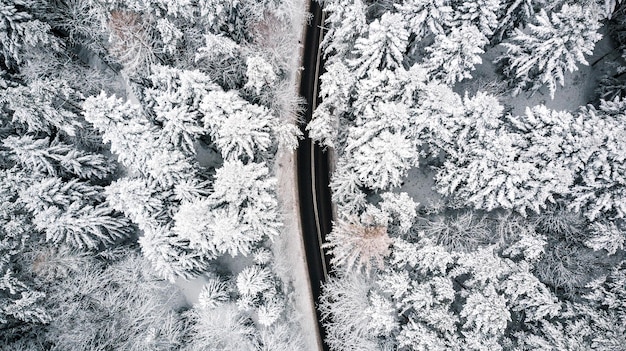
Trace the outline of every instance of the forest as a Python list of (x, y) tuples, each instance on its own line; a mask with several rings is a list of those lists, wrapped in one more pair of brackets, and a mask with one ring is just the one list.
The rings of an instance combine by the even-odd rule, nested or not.
[[(302, 3), (277, 0), (256, 1), (100, 0), (0, 0), (0, 195), (0, 349), (10, 351), (41, 350), (299, 350), (305, 347), (292, 296), (293, 287), (274, 255), (284, 226), (278, 203), (275, 164), (278, 149), (295, 149), (301, 133), (295, 123), (302, 105), (294, 87), (293, 48), (297, 48), (298, 32), (291, 30), (307, 10)], [(190, 302), (175, 282), (200, 278), (197, 296)]]
[(626, 265), (624, 249), (626, 238), (626, 145), (625, 42), (626, 4), (608, 0), (407, 0), (401, 1), (325, 0), (324, 72), (320, 78), (321, 102), (307, 128), (312, 138), (335, 153), (336, 167), (330, 183), (338, 214), (325, 247), (331, 252), (334, 274), (325, 285), (319, 306), (328, 333), (326, 341), (331, 350), (624, 350), (626, 338)]
[(299, 190), (285, 186), (283, 156), (294, 152), (302, 138), (309, 137), (332, 154), (331, 192), (336, 214), (324, 246), (333, 268), (316, 304), (324, 330), (324, 344), (333, 351), (626, 350), (626, 3), (619, 0), (320, 0), (324, 15), (319, 102), (304, 134), (299, 127), (306, 107), (297, 90), (304, 27), (309, 19), (307, 2), (291, 0), (0, 0), (0, 351), (79, 350), (248, 351), (315, 350), (302, 308), (296, 268), (302, 259), (288, 249), (300, 239), (292, 231), (299, 219), (289, 215), (285, 199)]

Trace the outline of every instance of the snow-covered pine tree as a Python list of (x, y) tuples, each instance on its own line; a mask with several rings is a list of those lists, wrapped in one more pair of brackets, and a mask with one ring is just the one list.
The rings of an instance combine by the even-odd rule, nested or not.
[(333, 0), (324, 2), (324, 9), (327, 13), (326, 22), (324, 25), (328, 27), (328, 30), (324, 36), (322, 46), (329, 64), (338, 59), (342, 59), (350, 54), (354, 47), (355, 41), (367, 31), (368, 27), (366, 20), (366, 6), (363, 0)]
[(601, 26), (602, 14), (597, 6), (568, 5), (564, 4), (559, 11), (553, 12), (549, 15), (545, 10), (541, 10), (535, 17), (535, 23), (530, 23), (527, 30), (515, 29), (515, 33), (508, 42), (502, 44), (508, 51), (497, 60), (503, 62), (504, 71), (509, 77), (515, 88), (515, 93), (525, 90), (535, 91), (546, 85), (553, 99), (558, 85), (564, 86), (566, 73), (578, 70), (577, 64), (588, 64), (584, 55), (592, 55), (595, 44), (602, 36), (597, 32)]
[(135, 223), (140, 229), (145, 231), (149, 229), (167, 225), (171, 217), (171, 212), (168, 207), (169, 202), (168, 200), (172, 195), (171, 190), (164, 188), (154, 180), (138, 177), (126, 177), (114, 181), (105, 188), (105, 193), (108, 204), (115, 210), (123, 213)]
[(247, 65), (246, 75), (248, 79), (244, 87), (249, 89), (253, 89), (258, 96), (264, 87), (272, 87), (278, 78), (271, 64), (263, 57), (258, 55), (256, 56), (249, 56), (246, 60), (246, 67)]
[(59, 50), (61, 47), (59, 40), (52, 35), (50, 25), (34, 18), (28, 5), (36, 6), (34, 2), (7, 0), (1, 0), (0, 5), (0, 51), (6, 67), (13, 68), (17, 65), (21, 64), (24, 58), (24, 53), (30, 49), (37, 47), (45, 48), (55, 50)]
[(129, 220), (122, 216), (106, 203), (102, 187), (93, 185), (75, 178), (67, 181), (58, 177), (49, 177), (38, 174), (30, 174), (30, 171), (13, 168), (18, 181), (10, 183), (17, 195), (14, 201), (25, 207), (32, 216), (33, 229), (45, 233), (45, 239), (56, 244), (65, 243), (75, 248), (82, 249), (97, 249), (127, 238), (135, 232)]
[(332, 200), (337, 204), (338, 208), (342, 213), (351, 214), (359, 213), (361, 209), (365, 207), (366, 203), (366, 196), (362, 188), (363, 185), (353, 166), (344, 160), (340, 160), (335, 171), (333, 172), (329, 187), (332, 189)]
[(319, 94), (322, 101), (313, 112), (313, 116), (311, 121), (307, 126), (307, 130), (311, 139), (326, 147), (338, 147), (339, 129), (338, 125), (342, 117), (349, 113), (351, 109), (349, 102), (353, 94), (356, 83), (356, 79), (345, 64), (339, 60), (329, 65), (325, 66), (326, 72), (320, 76), (320, 87)]
[(431, 34), (436, 36), (444, 34), (451, 25), (454, 19), (454, 10), (450, 0), (406, 0), (399, 4), (395, 5), (399, 12), (407, 23), (410, 31), (420, 40)]
[(495, 30), (499, 25), (499, 19), (498, 17), (502, 10), (503, 4), (503, 0), (460, 0), (454, 9), (455, 20), (462, 23), (473, 24), (488, 38), (492, 36)]
[(116, 213), (106, 204), (102, 204), (95, 206), (73, 202), (69, 206), (62, 208), (51, 206), (35, 213), (33, 220), (36, 229), (46, 232), (46, 240), (55, 243), (65, 243), (73, 247), (81, 249), (98, 249), (102, 245), (111, 245), (122, 239), (129, 237), (135, 231), (128, 219)]
[(180, 237), (189, 240), (191, 246), (214, 257), (228, 254), (232, 256), (241, 255), (248, 256), (263, 238), (262, 233), (255, 230), (241, 218), (239, 210), (235, 207), (214, 208), (208, 201), (198, 201), (190, 203), (183, 203), (173, 218), (176, 223), (172, 230)]
[(196, 173), (196, 167), (194, 159), (170, 143), (164, 145), (159, 139), (163, 130), (148, 120), (141, 111), (139, 106), (117, 99), (113, 96), (108, 97), (102, 92), (99, 96), (87, 98), (83, 104), (85, 119), (102, 133), (103, 142), (109, 142), (112, 150), (123, 165), (147, 177), (151, 177), (166, 187), (173, 187)]
[(594, 222), (591, 226), (592, 235), (585, 241), (585, 245), (597, 251), (604, 250), (610, 255), (614, 255), (619, 250), (623, 250), (626, 242), (626, 234), (623, 229), (614, 222), (609, 221), (605, 222)]
[(93, 96), (86, 99), (83, 105), (85, 119), (95, 127), (102, 135), (103, 143), (110, 143), (110, 150), (116, 154), (121, 164), (134, 170), (145, 172), (145, 165), (148, 159), (147, 153), (155, 142), (155, 137), (149, 134), (155, 134), (155, 127), (151, 126), (142, 116), (141, 107), (117, 98), (113, 95), (108, 97), (104, 91), (97, 96)]
[[(410, 168), (418, 164), (419, 153), (410, 137), (401, 132), (394, 133), (386, 130), (374, 136), (364, 144), (350, 152), (351, 157), (354, 163), (354, 169), (360, 180), (363, 185), (372, 189), (386, 189), (399, 186), (407, 172)], [(368, 128), (366, 124), (363, 128)]]
[(403, 192), (399, 193), (387, 192), (381, 194), (382, 201), (380, 204), (380, 209), (393, 219), (391, 221), (398, 224), (400, 234), (407, 234), (413, 225), (413, 223), (417, 216), (417, 208), (419, 204), (414, 201), (407, 193)]
[(75, 202), (82, 202), (88, 204), (102, 203), (104, 199), (103, 187), (86, 182), (73, 179), (66, 181), (58, 177), (44, 177), (40, 179), (23, 179), (29, 182), (29, 186), (20, 189), (19, 194), (20, 199), (25, 205), (27, 209), (33, 212), (40, 211), (51, 206), (66, 207)]
[(357, 38), (352, 52), (356, 57), (347, 61), (351, 69), (355, 70), (356, 76), (360, 78), (367, 77), (372, 70), (395, 70), (403, 67), (404, 56), (408, 45), (409, 34), (404, 25), (402, 18), (399, 14), (384, 13), (380, 19), (376, 19), (370, 23), (367, 37), (361, 36)]
[(6, 201), (15, 196), (14, 191), (17, 189), (11, 189), (11, 181), (5, 177), (6, 173), (3, 171), (0, 177), (2, 181), (0, 192), (5, 200), (0, 203), (0, 327), (16, 321), (31, 323), (47, 323), (51, 318), (44, 308), (42, 301), (45, 297), (44, 293), (36, 290), (31, 287), (20, 273), (25, 270), (17, 263), (25, 256), (26, 244), (30, 241), (29, 236), (33, 233), (34, 229), (27, 216), (21, 204), (10, 201)]
[(143, 255), (151, 262), (152, 266), (159, 276), (172, 282), (177, 278), (191, 279), (205, 272), (209, 269), (209, 260), (205, 252), (200, 251), (192, 247), (187, 239), (179, 237), (167, 226), (149, 226), (144, 229), (143, 235), (138, 239)]
[(213, 277), (208, 280), (202, 288), (199, 294), (198, 299), (198, 305), (203, 309), (212, 309), (224, 304), (230, 300), (229, 291), (227, 284), (216, 277)]
[(9, 148), (9, 158), (21, 165), (23, 167), (32, 171), (55, 176), (76, 176), (83, 179), (102, 179), (106, 178), (114, 171), (115, 165), (111, 162), (102, 154), (92, 153), (87, 152), (76, 149), (73, 145), (58, 141), (58, 139), (52, 140), (48, 138), (43, 138), (37, 139), (30, 135), (19, 136), (11, 136), (4, 139), (2, 143), (4, 147)]
[(217, 169), (213, 186), (214, 191), (209, 197), (211, 204), (216, 207), (228, 208), (234, 214), (239, 212), (240, 222), (250, 226), (254, 237), (273, 237), (278, 234), (278, 230), (281, 225), (279, 218), (277, 201), (275, 197), (276, 185), (276, 178), (269, 175), (269, 170), (264, 163), (253, 163), (245, 164), (240, 161), (226, 161), (221, 168)]
[(0, 89), (0, 102), (9, 113), (10, 120), (16, 127), (20, 127), (31, 133), (43, 132), (51, 135), (61, 131), (69, 136), (74, 136), (83, 123), (79, 115), (79, 93), (73, 89), (64, 81), (56, 79), (34, 80), (25, 85), (12, 83), (4, 89)]
[(571, 192), (570, 207), (576, 211), (580, 211), (591, 220), (604, 216), (622, 218), (626, 216), (626, 184), (624, 180), (626, 143), (624, 142), (626, 135), (626, 129), (623, 125), (624, 115), (624, 100), (617, 99), (613, 101), (602, 101), (599, 108), (589, 106), (580, 110), (580, 117), (583, 122), (583, 134), (576, 140), (577, 156), (582, 166), (576, 183)]
[(473, 151), (452, 161), (448, 159), (436, 175), (436, 182), (438, 191), (445, 195), (453, 196), (479, 209), (492, 210), (498, 208), (513, 209), (525, 216), (528, 209), (538, 212), (545, 207), (547, 201), (554, 201), (554, 195), (565, 194), (569, 191), (569, 186), (573, 181), (573, 176), (571, 170), (557, 163), (538, 164), (535, 160), (523, 160), (517, 159), (527, 147), (526, 141), (519, 135), (500, 130), (492, 132), (488, 140), (481, 144), (477, 144)]
[(279, 124), (277, 119), (268, 109), (263, 106), (252, 104), (240, 97), (236, 91), (211, 91), (204, 98), (200, 105), (200, 110), (203, 114), (204, 127), (208, 130), (214, 142), (221, 152), (224, 159), (231, 160), (243, 159), (248, 160), (260, 160), (273, 144), (273, 128)]
[[(516, 28), (525, 27), (528, 23), (532, 22), (532, 18), (536, 15), (537, 11), (542, 8), (546, 8), (546, 0), (504, 0), (502, 3), (501, 12), (498, 19), (498, 26), (494, 36), (496, 41), (500, 42), (511, 34)], [(559, 1), (549, 2), (556, 5)]]
[(449, 33), (436, 35), (435, 44), (426, 48), (428, 55), (425, 59), (424, 66), (428, 68), (431, 75), (445, 83), (451, 85), (464, 79), (468, 79), (472, 77), (470, 73), (474, 69), (475, 65), (481, 64), (482, 60), (481, 56), (484, 52), (484, 48), (488, 41), (487, 36), (473, 24), (463, 23), (459, 26), (452, 27)]
[(391, 244), (391, 240), (388, 235), (386, 225), (377, 223), (363, 223), (355, 217), (344, 219), (340, 219), (333, 224), (333, 230), (326, 236), (327, 243), (322, 246), (328, 248), (332, 257), (331, 262), (335, 268), (345, 269), (347, 271), (362, 271), (368, 272), (373, 268), (382, 268), (383, 264), (383, 260), (390, 252), (389, 248)]
[[(437, 185), (444, 194), (456, 196), (482, 209), (508, 208), (516, 210), (525, 215), (527, 208), (537, 212), (549, 202), (553, 202), (556, 196), (564, 196), (569, 193), (577, 172), (581, 165), (578, 154), (582, 124), (581, 120), (566, 112), (553, 111), (541, 106), (529, 109), (524, 116), (509, 117), (508, 129), (499, 115), (503, 110), (496, 101), (480, 94), (473, 98), (466, 97), (465, 102), (470, 112), (463, 118), (443, 121), (445, 133), (452, 131), (453, 146), (447, 146), (448, 159), (437, 175)], [(538, 157), (538, 155), (553, 155), (550, 157)]]
[(160, 127), (157, 138), (158, 142), (167, 148), (174, 148), (182, 151), (188, 156), (195, 156), (194, 142), (201, 136), (207, 133), (202, 125), (199, 107), (204, 97), (212, 90), (221, 89), (211, 81), (207, 75), (198, 71), (185, 70), (159, 65), (155, 65), (149, 78), (151, 86), (143, 90), (144, 99), (146, 106), (154, 117), (154, 122)]

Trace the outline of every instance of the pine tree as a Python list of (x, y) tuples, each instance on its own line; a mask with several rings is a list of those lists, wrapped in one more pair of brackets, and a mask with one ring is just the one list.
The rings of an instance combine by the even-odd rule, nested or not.
[(441, 34), (437, 36), (434, 45), (427, 48), (428, 55), (425, 60), (424, 65), (428, 68), (430, 73), (443, 82), (447, 84), (452, 85), (458, 81), (472, 78), (470, 72), (474, 69), (475, 65), (481, 64), (482, 60), (481, 56), (484, 52), (484, 48), (488, 41), (487, 37), (475, 25), (465, 23), (458, 27), (453, 27), (448, 34)]
[(536, 24), (529, 24), (528, 34), (517, 28), (510, 42), (502, 44), (508, 51), (498, 59), (505, 63), (505, 72), (510, 78), (516, 88), (516, 92), (529, 89), (535, 91), (546, 85), (553, 99), (558, 85), (564, 86), (565, 73), (578, 70), (577, 64), (589, 65), (584, 55), (591, 55), (596, 42), (600, 40), (602, 36), (596, 32), (601, 26), (601, 15), (597, 8), (593, 6), (570, 5), (564, 4), (560, 11), (549, 14), (543, 10), (535, 17)]
[(459, 5), (455, 8), (455, 14), (456, 20), (462, 23), (474, 24), (486, 37), (492, 36), (494, 31), (499, 25), (499, 20), (498, 16), (503, 8), (502, 0), (462, 0)]
[(399, 14), (394, 14), (386, 13), (379, 19), (377, 19), (370, 23), (367, 38), (362, 37), (357, 38), (354, 47), (353, 53), (357, 58), (348, 61), (351, 68), (356, 69), (356, 76), (361, 78), (368, 76), (368, 72), (372, 70), (384, 70), (382, 69), (394, 70), (403, 67), (404, 55), (408, 45), (409, 33), (405, 28), (402, 20)]
[(438, 35), (444, 34), (448, 27), (450, 27), (453, 20), (454, 10), (449, 0), (405, 0), (402, 4), (396, 5), (399, 12), (407, 23), (412, 33), (416, 35), (419, 41), (429, 34)]
[(582, 164), (577, 181), (571, 191), (570, 208), (579, 211), (591, 220), (606, 216), (621, 218), (626, 215), (626, 191), (623, 180), (626, 144), (623, 142), (626, 130), (623, 126), (623, 101), (617, 99), (611, 102), (602, 101), (598, 109), (590, 106), (582, 109), (579, 116), (583, 126), (578, 138), (572, 143), (576, 151), (577, 161)]
[(248, 80), (244, 87), (249, 88), (253, 88), (256, 94), (259, 95), (264, 87), (272, 87), (278, 78), (271, 64), (262, 57), (260, 56), (251, 56), (246, 59), (247, 70), (246, 73)]
[(606, 250), (609, 255), (613, 255), (619, 250), (623, 250), (626, 242), (626, 235), (615, 223), (611, 222), (604, 223), (600, 222), (596, 222), (592, 224), (592, 235), (585, 243), (585, 245), (597, 251), (600, 250)]
[(126, 102), (113, 96), (108, 97), (103, 91), (100, 95), (87, 98), (83, 104), (84, 115), (86, 120), (92, 124), (102, 135), (103, 143), (110, 143), (111, 151), (116, 154), (121, 164), (138, 171), (147, 172), (145, 166), (149, 158), (149, 153), (156, 143), (155, 138), (156, 128), (152, 126), (143, 118), (140, 106)]
[[(458, 196), (462, 201), (467, 201), (477, 208), (490, 210), (497, 208), (513, 209), (525, 215), (528, 208), (538, 214), (547, 202), (555, 202), (555, 196), (562, 196), (569, 193), (574, 180), (577, 163), (576, 158), (566, 156), (574, 154), (573, 145), (569, 141), (577, 134), (573, 130), (563, 129), (562, 126), (574, 121), (571, 114), (548, 110), (540, 106), (528, 111), (526, 115), (510, 119), (519, 129), (517, 133), (508, 131), (501, 127), (495, 130), (487, 130), (482, 138), (465, 152), (456, 155), (454, 160), (446, 161), (437, 176), (436, 181), (440, 190), (444, 194)], [(545, 153), (554, 154), (553, 158), (538, 158)], [(485, 125), (490, 128), (498, 125)]]
[(53, 176), (72, 175), (85, 179), (89, 179), (98, 178), (103, 179), (109, 176), (113, 171), (115, 166), (103, 154), (90, 153), (75, 149), (73, 145), (47, 138), (36, 139), (29, 135), (25, 135), (20, 137), (14, 136), (8, 137), (3, 140), (3, 145), (10, 150), (10, 158), (19, 163), (22, 167), (37, 172)]
[(30, 211), (35, 212), (40, 211), (51, 206), (55, 206), (64, 208), (75, 202), (80, 202), (90, 204), (101, 203), (104, 199), (103, 187), (74, 179), (67, 181), (57, 177), (46, 177), (32, 182), (34, 179), (28, 179), (30, 183), (28, 187), (19, 190), (19, 195), (20, 199)]
[(226, 160), (246, 159), (253, 160), (258, 159), (266, 153), (272, 145), (273, 140), (272, 135), (273, 127), (279, 123), (268, 109), (262, 106), (249, 103), (243, 99), (234, 91), (225, 92), (219, 91), (213, 91), (207, 94), (200, 107), (203, 114), (203, 122), (223, 156)]
[(478, 292), (470, 293), (460, 314), (465, 321), (463, 325), (463, 329), (468, 329), (482, 334), (498, 336), (504, 333), (511, 318), (510, 313), (506, 305), (506, 301), (504, 297), (498, 294), (492, 286), (488, 286), (487, 289)]
[[(179, 149), (169, 142), (164, 145), (159, 139), (163, 134), (167, 134), (163, 129), (152, 123), (143, 115), (139, 107), (111, 96), (111, 98), (102, 93), (98, 96), (88, 98), (83, 105), (86, 120), (93, 124), (95, 128), (101, 132), (103, 141), (111, 143), (111, 149), (117, 156), (120, 163), (129, 168), (155, 180), (167, 188), (173, 187), (196, 174), (197, 167), (192, 157), (185, 153), (182, 144)], [(176, 134), (175, 140), (179, 140), (180, 134)], [(171, 141), (170, 135), (165, 139)]]
[(414, 221), (417, 217), (417, 208), (419, 204), (413, 201), (413, 200), (406, 192), (399, 193), (387, 192), (381, 194), (382, 202), (379, 204), (382, 211), (387, 213), (399, 223), (399, 231), (402, 235), (408, 233), (412, 226)]
[(338, 126), (342, 116), (350, 112), (349, 102), (356, 84), (355, 78), (344, 63), (339, 61), (325, 66), (325, 73), (320, 76), (320, 89), (319, 94), (322, 101), (313, 112), (313, 116), (311, 121), (307, 126), (309, 137), (324, 146), (331, 147), (336, 147), (339, 135)]
[(389, 248), (391, 244), (391, 240), (388, 235), (386, 226), (375, 223), (363, 223), (357, 218), (352, 218), (348, 219), (340, 219), (333, 224), (333, 229), (326, 239), (327, 243), (323, 247), (329, 248), (332, 256), (331, 263), (336, 267), (340, 267), (348, 271), (364, 269), (366, 272), (375, 267), (379, 268), (383, 266), (383, 259), (390, 253)]
[(212, 309), (220, 306), (229, 301), (230, 298), (226, 284), (222, 282), (217, 278), (212, 278), (203, 286), (198, 298), (198, 303), (201, 308), (206, 309)]
[(168, 212), (168, 198), (172, 193), (155, 182), (144, 178), (127, 178), (119, 179), (113, 182), (105, 188), (105, 193), (108, 204), (115, 210), (123, 213), (136, 224), (140, 229), (145, 231), (151, 228), (156, 228), (167, 224), (169, 220)]
[(221, 168), (217, 169), (213, 187), (214, 191), (209, 197), (211, 203), (217, 207), (227, 207), (239, 213), (242, 222), (251, 226), (252, 230), (264, 236), (271, 237), (278, 235), (278, 230), (281, 226), (278, 213), (278, 205), (275, 197), (276, 179), (270, 176), (266, 165), (262, 163), (251, 163), (246, 165), (239, 161), (232, 162), (228, 161)]
[(58, 129), (69, 136), (74, 136), (84, 123), (79, 116), (78, 109), (79, 93), (69, 86), (65, 81), (57, 79), (42, 79), (30, 82), (26, 85), (13, 84), (0, 91), (0, 101), (10, 113), (10, 118), (16, 127), (21, 126), (30, 133), (44, 132), (50, 135), (55, 134)]
[(145, 103), (154, 115), (154, 121), (159, 125), (158, 142), (168, 148), (180, 149), (188, 156), (195, 155), (194, 142), (201, 136), (207, 132), (200, 122), (201, 115), (199, 108), (203, 97), (212, 90), (219, 89), (208, 76), (198, 71), (190, 71), (156, 65), (152, 68), (153, 74), (149, 76), (151, 86), (143, 91)]
[(143, 255), (148, 259), (159, 276), (172, 282), (179, 277), (186, 279), (191, 279), (207, 271), (209, 267), (209, 262), (206, 253), (192, 248), (188, 240), (179, 237), (172, 232), (168, 227), (158, 226), (151, 226), (144, 229), (144, 235), (139, 238), (139, 242)]
[(551, 7), (550, 5), (558, 5), (560, 1), (546, 3), (546, 0), (505, 0), (502, 5), (502, 10), (498, 20), (498, 28), (495, 34), (496, 41), (500, 42), (511, 34), (516, 28), (523, 27), (532, 22), (533, 17), (534, 17), (539, 9)]
[[(4, 201), (0, 205), (0, 260), (0, 325), (4, 325), (18, 321), (30, 323), (46, 323), (50, 320), (50, 316), (41, 303), (46, 295), (30, 286), (21, 273), (22, 269), (17, 263), (23, 256), (30, 236), (34, 231), (23, 212), (20, 205), (12, 202)], [(2, 189), (3, 197), (8, 195), (6, 189)], [(9, 184), (5, 183), (3, 187)]]
[(32, 48), (38, 47), (56, 50), (59, 50), (61, 46), (59, 40), (52, 36), (50, 25), (34, 18), (32, 14), (28, 12), (28, 2), (20, 0), (16, 1), (8, 0), (3, 0), (0, 4), (0, 52), (3, 57), (5, 65), (11, 68), (22, 63), (25, 52)]
[(173, 231), (182, 238), (189, 240), (191, 246), (211, 255), (222, 255), (227, 253), (234, 257), (239, 254), (248, 256), (256, 245), (263, 239), (261, 232), (254, 231), (251, 226), (243, 221), (238, 210), (230, 207), (222, 208), (213, 208), (209, 203), (205, 202), (183, 203), (178, 211), (174, 216), (175, 225)]
[[(366, 4), (361, 0), (334, 0), (325, 2), (324, 9), (327, 13), (326, 22), (324, 25), (328, 27), (328, 31), (324, 36), (322, 47), (328, 60), (331, 56), (339, 58), (346, 57), (354, 48), (355, 41), (367, 31), (368, 27), (366, 19)], [(329, 64), (335, 63), (328, 61)]]
[(134, 231), (128, 219), (114, 213), (112, 209), (105, 205), (91, 206), (75, 202), (65, 208), (49, 207), (35, 214), (33, 222), (38, 230), (46, 231), (46, 240), (56, 243), (64, 242), (74, 247), (82, 249), (97, 249), (101, 244), (110, 245), (121, 239), (129, 237)]
[(337, 166), (337, 169), (333, 172), (330, 184), (332, 191), (332, 199), (338, 206), (342, 213), (352, 214), (357, 213), (366, 205), (366, 195), (362, 189), (363, 185), (353, 166), (344, 161), (340, 161)]
[[(399, 186), (407, 171), (413, 166), (417, 165), (419, 154), (413, 143), (407, 136), (402, 133), (394, 133), (387, 131), (383, 131), (361, 146), (351, 152), (354, 164), (354, 170), (358, 176), (360, 181), (363, 185), (373, 189), (386, 189)], [(349, 144), (348, 148), (354, 147)]]

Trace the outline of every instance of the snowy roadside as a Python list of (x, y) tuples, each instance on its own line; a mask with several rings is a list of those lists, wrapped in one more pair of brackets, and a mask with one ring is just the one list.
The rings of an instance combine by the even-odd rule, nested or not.
[[(274, 170), (278, 180), (278, 198), (283, 216), (284, 227), (280, 237), (276, 239), (273, 246), (276, 272), (286, 284), (290, 285), (289, 298), (295, 308), (294, 323), (298, 323), (302, 332), (307, 350), (322, 350), (312, 292), (307, 270), (301, 224), (299, 216), (300, 210), (298, 199), (296, 159), (294, 151), (281, 149), (278, 153), (274, 166)], [(308, 11), (308, 7), (304, 0), (294, 1), (294, 8), (306, 8), (306, 12), (294, 12), (291, 30), (303, 41)], [(297, 95), (300, 82), (303, 48), (298, 43), (298, 55), (293, 57), (290, 70), (293, 81), (293, 93)]]

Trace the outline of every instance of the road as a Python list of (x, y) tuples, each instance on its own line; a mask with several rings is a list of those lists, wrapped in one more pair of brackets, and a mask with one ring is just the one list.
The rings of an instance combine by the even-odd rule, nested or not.
[[(317, 1), (311, 1), (309, 10), (313, 15), (311, 21), (306, 30), (303, 55), (303, 65), (304, 69), (302, 73), (299, 93), (306, 101), (305, 123), (300, 125), (305, 137), (300, 142), (297, 154), (298, 182), (298, 187), (303, 237), (306, 254), (306, 258), (313, 296), (316, 304), (319, 299), (322, 284), (329, 275), (329, 260), (320, 245), (324, 242), (325, 235), (331, 231), (332, 211), (329, 184), (329, 164), (328, 155), (319, 146), (312, 142), (305, 129), (306, 124), (311, 120), (313, 111), (319, 102), (318, 91), (318, 79), (322, 69), (320, 46), (322, 34), (323, 13)], [(323, 340), (325, 336), (325, 328), (319, 323), (321, 317), (317, 308), (316, 310), (320, 334)], [(329, 350), (327, 345), (321, 342), (325, 351)]]

